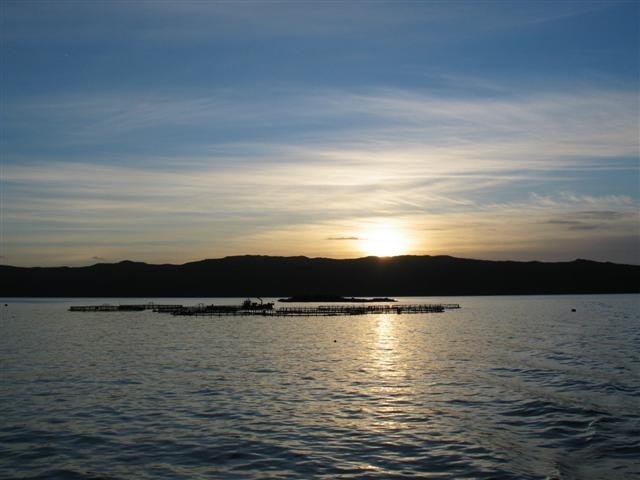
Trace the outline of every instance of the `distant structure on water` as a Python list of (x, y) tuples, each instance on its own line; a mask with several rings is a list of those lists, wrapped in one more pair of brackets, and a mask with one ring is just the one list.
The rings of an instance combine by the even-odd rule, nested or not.
[(403, 304), (347, 305), (329, 305), (301, 307), (296, 306), (275, 308), (273, 303), (254, 302), (247, 298), (241, 305), (210, 305), (200, 304), (193, 306), (159, 304), (109, 305), (70, 306), (69, 311), (78, 312), (126, 312), (150, 310), (159, 313), (169, 313), (176, 316), (228, 316), (233, 315), (244, 316), (251, 315), (274, 316), (342, 316), (376, 314), (407, 314), (430, 313), (441, 313), (448, 309), (460, 308), (460, 304)]

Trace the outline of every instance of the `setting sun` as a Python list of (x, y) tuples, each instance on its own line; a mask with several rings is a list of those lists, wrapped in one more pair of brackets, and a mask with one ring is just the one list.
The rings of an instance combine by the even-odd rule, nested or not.
[(374, 226), (362, 234), (362, 240), (361, 249), (363, 253), (369, 256), (381, 256), (379, 257), (402, 255), (407, 253), (409, 249), (409, 240), (407, 234), (400, 228), (390, 225), (385, 225)]

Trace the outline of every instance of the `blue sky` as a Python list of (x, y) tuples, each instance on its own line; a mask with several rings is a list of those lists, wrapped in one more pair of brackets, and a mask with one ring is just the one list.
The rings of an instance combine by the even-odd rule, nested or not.
[(1, 2), (2, 263), (16, 265), (79, 265), (126, 259), (173, 263), (238, 254), (308, 255), (345, 258), (373, 254), (447, 254), (476, 258), (559, 261), (578, 257), (639, 264), (639, 7), (637, 2), (416, 2), (326, 2), (6, 1)]

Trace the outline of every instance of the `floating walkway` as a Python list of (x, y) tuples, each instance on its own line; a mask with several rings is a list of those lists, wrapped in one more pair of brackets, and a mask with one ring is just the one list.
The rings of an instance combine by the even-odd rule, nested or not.
[(268, 316), (344, 316), (374, 314), (405, 314), (440, 313), (448, 309), (460, 308), (459, 304), (409, 304), (347, 305), (332, 305), (271, 308), (243, 308), (243, 306), (229, 305), (207, 305), (201, 304), (192, 306), (157, 304), (149, 303), (150, 304), (127, 305), (109, 305), (71, 306), (68, 311), (81, 312), (104, 312), (139, 311), (150, 310), (160, 313), (167, 313), (178, 316), (247, 316), (251, 315)]
[(83, 306), (71, 306), (68, 311), (79, 312), (107, 312), (130, 311), (138, 311), (151, 310), (160, 312), (167, 311), (171, 312), (184, 306), (180, 305), (165, 305), (150, 303), (146, 304), (115, 305), (107, 304)]

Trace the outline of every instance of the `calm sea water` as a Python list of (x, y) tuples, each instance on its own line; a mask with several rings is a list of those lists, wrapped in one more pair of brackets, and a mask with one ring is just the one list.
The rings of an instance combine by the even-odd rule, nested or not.
[[(478, 297), (408, 300), (458, 302), (463, 308), (439, 314), (306, 318), (226, 317), (216, 318), (174, 317), (155, 313), (69, 313), (68, 305), (119, 301), (112, 300), (2, 300), (0, 328), (0, 478), (120, 479), (239, 478), (363, 478), (640, 479), (640, 295), (594, 296)], [(180, 299), (178, 304), (213, 303), (213, 299)]]

